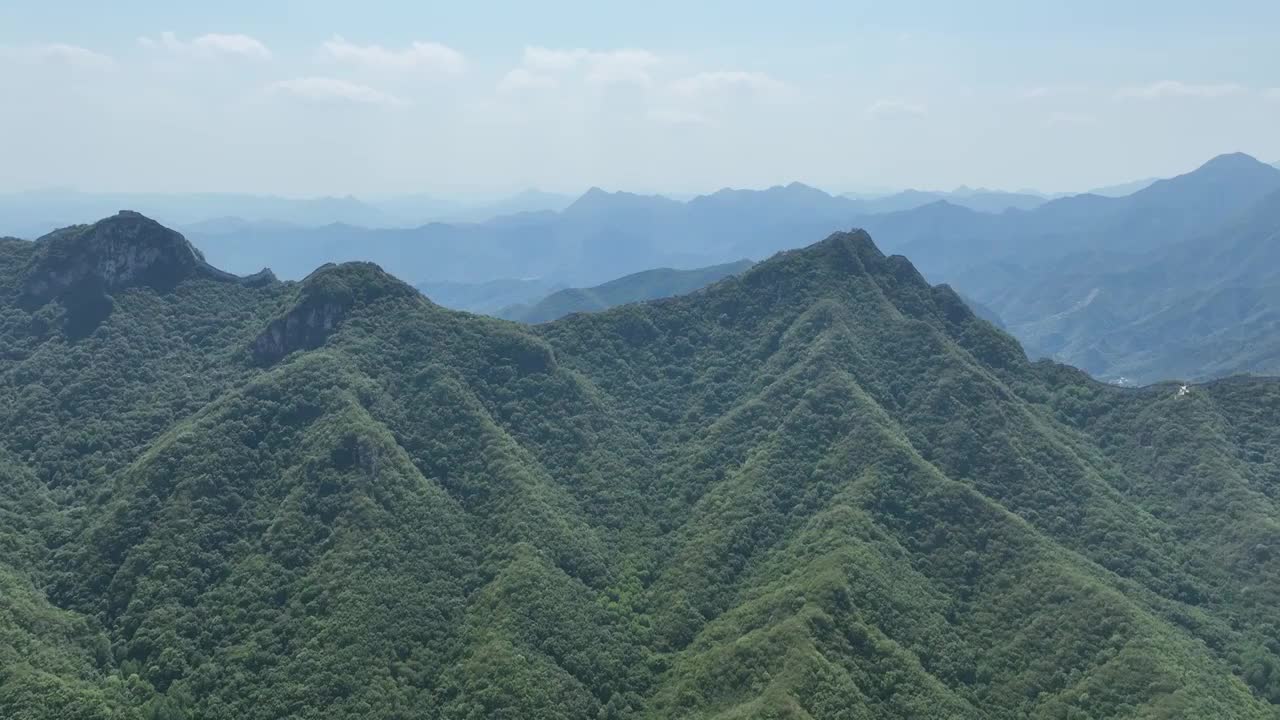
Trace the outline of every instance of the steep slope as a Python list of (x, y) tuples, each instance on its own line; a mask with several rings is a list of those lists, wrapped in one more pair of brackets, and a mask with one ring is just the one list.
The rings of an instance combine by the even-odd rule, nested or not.
[(0, 244), (4, 290), (0, 403), (0, 511), (26, 520), (0, 530), (1, 634), (30, 665), (0, 672), (0, 716), (88, 716), (534, 718), (1275, 717), (1277, 557), (1266, 549), (1276, 526), (1277, 385), (1269, 381), (1133, 391), (1104, 386), (1067, 367), (1028, 363), (1017, 343), (974, 315), (949, 287), (928, 285), (907, 259), (882, 254), (865, 233), (854, 231), (770, 259), (697, 293), (569, 317), (532, 328), (443, 309), (369, 263), (321, 267), (300, 283), (246, 282), (193, 272), (170, 284), (133, 284), (112, 289), (113, 309), (89, 333), (66, 333), (59, 296), (36, 308), (19, 302), (40, 244)]
[[(1110, 487), (1115, 471), (1073, 446), (1081, 440), (1019, 401), (991, 373), (1035, 376), (1004, 339), (971, 316), (948, 290), (931, 290), (899, 259), (880, 257), (864, 239), (837, 237), (811, 250), (764, 264), (708, 297), (627, 308), (628, 326), (653, 327), (640, 349), (629, 351), (626, 376), (594, 361), (576, 367), (641, 411), (652, 397), (677, 398), (687, 386), (691, 411), (665, 412), (674, 434), (693, 433), (715, 464), (684, 456), (672, 463), (672, 489), (696, 509), (673, 553), (674, 568), (656, 586), (687, 604), (695, 629), (703, 619), (734, 618), (736, 603), (764, 585), (762, 577), (743, 578), (770, 553), (784, 550), (811, 513), (819, 513), (847, 492), (904, 551), (890, 566), (922, 568), (945, 602), (933, 620), (959, 629), (961, 639), (917, 639), (887, 631), (934, 679), (951, 688), (951, 705), (964, 698), (988, 717), (1027, 692), (1038, 697), (1039, 712), (1075, 702), (1095, 688), (1046, 685), (1013, 675), (1038, 653), (1064, 651), (1048, 665), (1068, 675), (1111, 677), (1110, 701), (1141, 706), (1134, 688), (1151, 680), (1143, 643), (1156, 643), (1172, 656), (1191, 651), (1152, 607), (1165, 612), (1185, 574), (1164, 535), (1172, 533)], [(790, 630), (762, 631), (758, 642), (741, 635), (761, 620), (731, 621), (718, 649), (706, 649), (708, 666), (692, 660), (672, 675), (678, 684), (730, 683), (710, 697), (706, 686), (671, 709), (672, 714), (763, 713), (745, 687), (771, 687), (766, 678), (779, 677), (776, 712), (820, 696), (861, 704), (835, 669), (788, 669), (779, 663), (792, 652), (812, 658), (806, 627), (816, 643), (833, 639), (806, 620)], [(1040, 612), (1058, 631), (1010, 648), (1010, 664), (975, 684), (961, 670), (991, 656), (990, 644), (970, 648), (975, 658), (950, 667), (924, 649), (945, 646), (953, 660), (969, 641), (1033, 619)], [(720, 376), (718, 387), (763, 388), (763, 396), (724, 408), (708, 386), (642, 370), (649, 354), (681, 361), (690, 378)], [(915, 716), (940, 702), (927, 688), (938, 686), (917, 670), (912, 680), (882, 689), (882, 699), (904, 693), (899, 705), (878, 706), (869, 716)], [(604, 327), (620, 310), (544, 326), (553, 336), (597, 328), (583, 337), (582, 352), (611, 356)], [(794, 587), (790, 601), (765, 606), (749, 617), (780, 619), (819, 610), (846, 627), (851, 616), (833, 606), (805, 609), (815, 594)], [(1126, 641), (1088, 635), (1086, 617), (1115, 614)], [(1034, 574), (1066, 592), (1009, 599), (1009, 591)], [(1204, 713), (1235, 692), (1200, 687)], [(962, 538), (1010, 533), (994, 556), (988, 540), (966, 547)], [(1115, 575), (1116, 595), (1093, 595), (1101, 578)], [(697, 483), (699, 465), (724, 475), (708, 487)], [(819, 577), (822, 564), (808, 570), (792, 565), (796, 578)], [(971, 593), (990, 576), (995, 597)], [(852, 677), (882, 675), (886, 670), (864, 665)], [(835, 587), (865, 587), (867, 580), (848, 577)], [(1001, 508), (988, 518), (975, 510), (987, 503)], [(1001, 614), (990, 614), (995, 598), (1008, 603)], [(1116, 658), (1106, 668), (1092, 665), (1090, 658)], [(916, 597), (918, 593), (885, 591), (890, 597)], [(909, 469), (917, 452), (921, 476)], [(849, 589), (827, 601), (845, 603)], [(1047, 541), (1043, 555), (1029, 548)], [(848, 547), (833, 538), (833, 552)], [(812, 685), (820, 677), (837, 685)]]
[(624, 304), (685, 294), (705, 287), (726, 277), (740, 273), (753, 265), (748, 259), (737, 262), (703, 268), (684, 270), (661, 268), (628, 275), (592, 288), (573, 288), (558, 291), (530, 305), (509, 306), (496, 313), (499, 317), (526, 323), (548, 322), (576, 312), (593, 312)]

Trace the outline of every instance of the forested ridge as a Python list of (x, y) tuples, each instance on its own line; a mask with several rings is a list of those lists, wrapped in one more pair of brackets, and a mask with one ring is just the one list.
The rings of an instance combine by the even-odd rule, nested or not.
[(34, 241), (0, 241), (0, 718), (1278, 718), (1280, 691), (1280, 382), (1257, 378), (1127, 389), (1103, 385), (1066, 366), (1028, 360), (1014, 339), (979, 318), (946, 286), (929, 286), (906, 258), (883, 255), (865, 232), (853, 230), (774, 257), (692, 295), (634, 304), (530, 327), (441, 308), (369, 262), (323, 266), (299, 283), (219, 273), (180, 236), (137, 214), (123, 214)]

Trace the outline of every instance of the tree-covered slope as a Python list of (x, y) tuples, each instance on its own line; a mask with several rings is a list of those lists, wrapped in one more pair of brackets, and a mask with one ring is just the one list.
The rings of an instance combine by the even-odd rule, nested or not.
[[(1280, 691), (1275, 540), (1280, 386), (1261, 380), (1132, 391), (1098, 384), (1071, 368), (1027, 361), (1015, 341), (974, 315), (950, 288), (929, 286), (905, 258), (884, 256), (865, 233), (845, 233), (771, 259), (698, 293), (527, 326), (445, 310), (367, 262), (322, 267), (298, 284), (209, 273), (183, 239), (138, 216), (120, 216), (50, 239), (0, 244), (0, 480), (0, 717), (385, 718), (1276, 718)], [(32, 297), (30, 288), (46, 280), (55, 241), (59, 258), (86, 271), (56, 293)], [(141, 259), (126, 281), (103, 273), (117, 253)]]
[(526, 305), (512, 305), (496, 313), (502, 318), (527, 323), (548, 322), (576, 312), (593, 312), (624, 304), (682, 295), (705, 287), (726, 277), (743, 272), (754, 264), (749, 259), (737, 262), (686, 270), (659, 268), (628, 275), (591, 288), (573, 288), (557, 291), (534, 303)]

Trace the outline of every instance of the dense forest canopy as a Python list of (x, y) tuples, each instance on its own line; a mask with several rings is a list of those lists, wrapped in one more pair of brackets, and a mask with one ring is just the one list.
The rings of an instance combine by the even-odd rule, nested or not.
[(766, 260), (701, 292), (528, 326), (444, 309), (369, 262), (323, 266), (298, 283), (218, 272), (181, 236), (137, 214), (125, 213), (34, 241), (0, 241), (0, 718), (1277, 718), (1280, 696), (1280, 381), (1243, 378), (1189, 386), (1110, 387), (1062, 364), (1029, 361), (1016, 341), (974, 314), (950, 287), (929, 285), (905, 257), (883, 255), (866, 233), (852, 230)]

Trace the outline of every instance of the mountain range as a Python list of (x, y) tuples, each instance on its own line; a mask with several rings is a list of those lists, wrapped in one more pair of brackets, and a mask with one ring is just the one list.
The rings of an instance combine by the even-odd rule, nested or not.
[[(1193, 258), (1250, 241), (1264, 249), (1273, 217), (1264, 206), (1280, 187), (1280, 172), (1243, 154), (1223, 155), (1180, 177), (1137, 184), (1141, 189), (1126, 195), (1086, 194), (1031, 202), (1036, 196), (961, 188), (945, 195), (915, 191), (880, 197), (837, 197), (798, 183), (759, 191), (727, 189), (686, 200), (593, 189), (559, 210), (547, 209), (568, 199), (531, 190), (503, 207), (528, 210), (475, 222), (438, 222), (418, 227), (377, 229), (353, 224), (308, 225), (222, 216), (186, 228), (215, 265), (244, 275), (269, 266), (282, 278), (297, 280), (322, 263), (369, 260), (409, 279), (448, 306), (494, 315), (516, 305), (529, 305), (560, 289), (595, 286), (657, 267), (691, 270), (747, 258), (758, 261), (803, 239), (857, 226), (869, 229), (888, 250), (912, 256), (929, 279), (949, 282), (989, 318), (1000, 318), (1033, 356), (1054, 357), (1111, 381), (1141, 384), (1174, 377), (1201, 379), (1241, 372), (1268, 374), (1280, 370), (1280, 350), (1272, 342), (1275, 284), (1260, 271), (1241, 274), (1221, 262), (1205, 273)], [(349, 199), (317, 202), (316, 208), (344, 207), (356, 215), (373, 206)], [(957, 203), (994, 198), (1009, 205), (999, 212), (976, 210)], [(206, 196), (207, 203), (242, 202), (241, 196)], [(1244, 257), (1264, 252), (1242, 246), (1230, 252)], [(98, 197), (96, 203), (152, 198)], [(428, 203), (426, 198), (407, 198), (408, 205)]]
[[(321, 263), (368, 259), (437, 293), (445, 305), (497, 315), (508, 305), (528, 305), (559, 289), (594, 286), (652, 268), (696, 269), (748, 258), (757, 261), (807, 238), (857, 226), (870, 230), (887, 249), (912, 257), (930, 280), (949, 282), (991, 318), (999, 317), (1032, 354), (1066, 361), (1107, 380), (1142, 384), (1175, 377), (1201, 379), (1239, 372), (1270, 374), (1280, 371), (1280, 351), (1270, 333), (1275, 285), (1258, 273), (1240, 275), (1221, 262), (1208, 274), (1193, 257), (1238, 244), (1265, 243), (1275, 218), (1264, 207), (1280, 187), (1280, 171), (1244, 154), (1223, 155), (1180, 177), (1148, 182), (1132, 194), (1116, 196), (1089, 194), (1051, 199), (1029, 208), (986, 213), (943, 200), (891, 212), (870, 212), (881, 199), (840, 198), (798, 183), (757, 191), (727, 189), (686, 200), (592, 189), (562, 210), (519, 213), (479, 223), (437, 223), (413, 229), (382, 230), (340, 225), (317, 228), (263, 226), (204, 228), (190, 234), (215, 264), (245, 274), (268, 265), (284, 278), (299, 278)], [(960, 190), (951, 195), (981, 197), (981, 192)], [(1253, 252), (1243, 246), (1231, 252), (1243, 256)], [(1228, 351), (1212, 353), (1223, 341)]]
[(432, 221), (477, 222), (514, 213), (562, 209), (572, 202), (573, 197), (529, 189), (508, 197), (463, 202), (422, 195), (390, 196), (364, 200), (352, 196), (338, 197), (296, 198), (240, 193), (98, 193), (59, 189), (0, 194), (0, 234), (29, 238), (41, 236), (55, 228), (90, 222), (123, 207), (140, 208), (170, 224), (192, 233), (244, 231), (287, 228), (305, 229), (335, 224), (375, 227), (416, 227)]
[(499, 317), (506, 308), (522, 307), (535, 303), (565, 288), (562, 284), (539, 278), (501, 278), (495, 280), (479, 282), (436, 281), (420, 283), (416, 287), (435, 302), (449, 308)]
[(497, 315), (506, 319), (529, 323), (549, 322), (577, 312), (594, 312), (630, 303), (688, 294), (730, 276), (739, 274), (754, 265), (749, 259), (736, 262), (689, 270), (661, 268), (639, 272), (590, 288), (572, 288), (559, 290), (533, 303), (511, 305), (499, 311)]
[[(55, 188), (42, 190), (0, 194), (0, 234), (34, 239), (56, 228), (88, 222), (123, 207), (140, 208), (171, 225), (193, 234), (286, 228), (307, 229), (336, 224), (372, 228), (412, 228), (431, 223), (479, 223), (508, 215), (561, 211), (573, 203), (576, 197), (529, 188), (509, 196), (452, 200), (425, 194), (391, 195), (362, 199), (351, 196), (337, 197), (296, 198), (238, 193), (97, 193)], [(998, 212), (1011, 207), (1028, 209), (1046, 201), (1048, 197), (1031, 191), (1016, 193), (962, 187), (950, 192), (910, 190), (883, 194), (845, 194), (865, 213), (907, 209), (944, 199), (975, 210)], [(678, 201), (683, 202), (699, 196), (691, 195)]]
[(935, 202), (944, 201), (980, 212), (999, 213), (1009, 209), (1030, 210), (1047, 202), (1050, 198), (1035, 192), (1010, 192), (962, 187), (950, 192), (909, 190), (881, 196), (871, 196), (855, 193), (846, 193), (841, 196), (860, 202), (860, 212), (869, 214), (909, 210)]
[(1030, 362), (1014, 339), (974, 315), (950, 287), (929, 284), (905, 257), (884, 255), (864, 231), (840, 232), (807, 247), (775, 255), (700, 292), (530, 326), (444, 309), (370, 262), (323, 265), (299, 282), (223, 273), (181, 235), (132, 212), (30, 241), (0, 240), (0, 717), (24, 718), (534, 718), (1276, 718), (1280, 692), (1280, 551), (1280, 381), (1244, 378), (1194, 385), (1119, 389), (1052, 361)]
[(478, 223), (433, 223), (416, 228), (384, 229), (338, 223), (317, 228), (269, 223), (204, 223), (187, 229), (215, 263), (238, 272), (249, 272), (268, 265), (284, 278), (300, 278), (320, 263), (370, 259), (419, 283), (479, 283), (535, 276), (554, 286), (594, 285), (631, 273), (662, 266), (686, 270), (748, 257), (757, 259), (794, 245), (793, 237), (811, 237), (850, 226), (859, 218), (887, 208), (927, 203), (932, 196), (921, 192), (864, 201), (838, 197), (799, 183), (762, 190), (723, 190), (686, 201), (592, 188), (562, 210), (517, 213)]
[(1155, 183), (1126, 197), (1079, 196), (1055, 200), (1026, 213), (982, 214), (941, 203), (914, 211), (866, 218), (865, 225), (888, 247), (917, 259), (926, 277), (951, 283), (998, 315), (1032, 353), (1069, 362), (1106, 379), (1144, 383), (1176, 377), (1198, 380), (1237, 372), (1280, 373), (1280, 349), (1270, 328), (1280, 281), (1268, 268), (1274, 267), (1276, 233), (1280, 231), (1280, 171), (1242, 154), (1217, 157), (1191, 173)]

